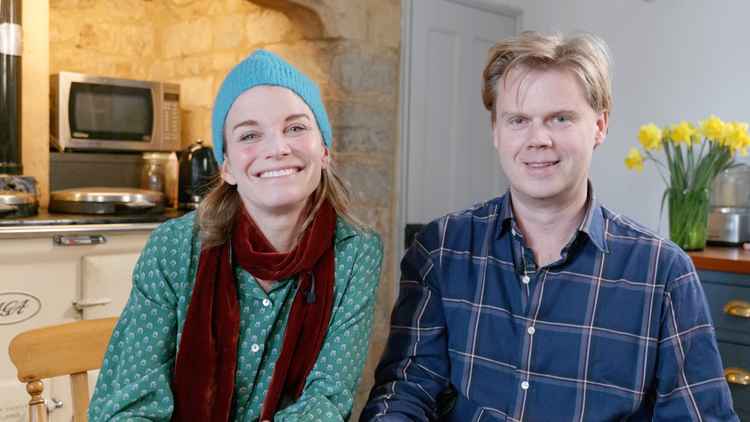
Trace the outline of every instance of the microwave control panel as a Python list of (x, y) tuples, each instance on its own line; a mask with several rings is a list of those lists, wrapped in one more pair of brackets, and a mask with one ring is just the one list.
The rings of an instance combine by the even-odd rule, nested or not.
[(179, 85), (175, 84), (163, 83), (163, 127), (162, 131), (163, 135), (163, 141), (162, 150), (176, 151), (180, 149), (181, 145), (181, 122), (179, 100)]

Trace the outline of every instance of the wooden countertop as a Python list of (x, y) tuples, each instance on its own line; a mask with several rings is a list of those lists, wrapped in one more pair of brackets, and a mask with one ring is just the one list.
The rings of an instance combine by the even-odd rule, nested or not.
[(706, 270), (728, 272), (750, 274), (750, 251), (737, 247), (708, 246), (703, 251), (689, 252), (688, 254), (693, 260), (695, 267), (699, 270)]

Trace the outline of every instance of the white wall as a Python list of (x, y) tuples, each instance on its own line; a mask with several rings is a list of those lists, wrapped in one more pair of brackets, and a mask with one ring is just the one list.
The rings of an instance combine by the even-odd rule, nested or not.
[[(523, 10), (522, 25), (524, 30), (555, 31), (563, 32), (584, 31), (596, 33), (608, 43), (613, 59), (613, 87), (614, 107), (610, 119), (610, 129), (605, 143), (595, 152), (592, 167), (592, 177), (598, 198), (611, 208), (633, 218), (654, 229), (659, 227), (659, 205), (664, 186), (653, 163), (647, 163), (645, 171), (640, 174), (629, 172), (622, 162), (629, 148), (637, 145), (636, 133), (640, 125), (650, 122), (662, 125), (682, 120), (697, 121), (713, 113), (725, 120), (750, 121), (750, 41), (747, 32), (750, 27), (750, 1), (740, 0), (506, 0), (488, 0)], [(660, 230), (663, 234), (667, 232), (667, 218), (665, 213)]]

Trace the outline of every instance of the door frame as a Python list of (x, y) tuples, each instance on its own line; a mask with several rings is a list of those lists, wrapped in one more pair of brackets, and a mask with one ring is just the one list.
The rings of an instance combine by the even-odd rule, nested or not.
[[(425, 0), (401, 0), (401, 33), (399, 95), (399, 116), (398, 127), (400, 142), (398, 162), (396, 170), (396, 189), (398, 200), (395, 219), (396, 225), (392, 242), (394, 265), (392, 264), (394, 285), (397, 293), (399, 288), (400, 272), (400, 261), (404, 251), (404, 231), (406, 225), (408, 190), (409, 137), (409, 131), (406, 126), (410, 120), (409, 100), (411, 89), (409, 77), (411, 70), (411, 32), (413, 25), (413, 5), (415, 1), (427, 1)], [(507, 5), (495, 0), (443, 0), (445, 1), (512, 18), (516, 21), (515, 34), (521, 33), (522, 28), (522, 21), (523, 9)]]

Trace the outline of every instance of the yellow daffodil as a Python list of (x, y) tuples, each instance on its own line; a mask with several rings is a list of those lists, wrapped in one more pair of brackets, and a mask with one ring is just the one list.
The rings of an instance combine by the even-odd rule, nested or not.
[(672, 126), (669, 132), (670, 138), (677, 144), (684, 143), (690, 146), (695, 130), (691, 124), (683, 120), (678, 124)]
[(704, 137), (710, 140), (723, 144), (725, 135), (726, 125), (723, 121), (714, 115), (710, 115), (709, 118), (701, 122), (700, 130)]
[(738, 152), (744, 157), (747, 153), (747, 147), (750, 146), (750, 134), (748, 134), (748, 124), (743, 122), (731, 122), (726, 124), (724, 144), (734, 152)]
[(631, 148), (628, 153), (625, 159), (625, 163), (626, 167), (630, 170), (634, 170), (638, 172), (642, 171), (644, 167), (644, 159), (640, 152), (637, 148)]
[(662, 136), (662, 132), (660, 128), (651, 122), (650, 124), (645, 125), (641, 126), (638, 134), (638, 138), (642, 146), (647, 150), (653, 150), (659, 148), (661, 144)]

